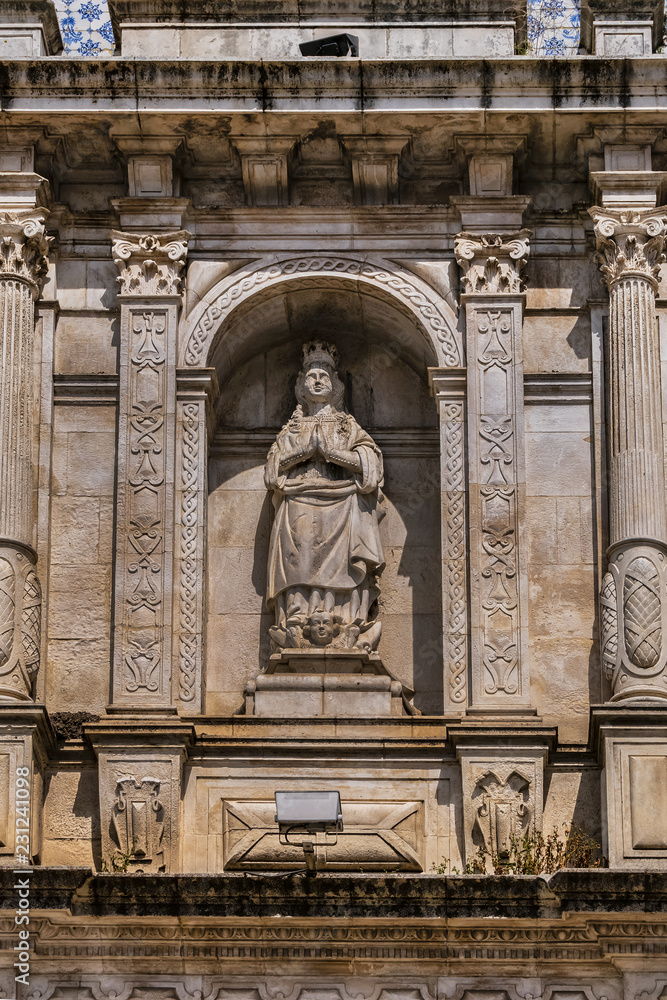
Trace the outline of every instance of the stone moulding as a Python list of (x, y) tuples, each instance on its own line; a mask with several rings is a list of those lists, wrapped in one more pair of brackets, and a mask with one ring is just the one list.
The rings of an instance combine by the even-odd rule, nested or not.
[(225, 278), (211, 289), (181, 326), (181, 340), (179, 346), (179, 364), (188, 367), (201, 367), (208, 363), (212, 347), (229, 315), (238, 305), (267, 288), (299, 280), (317, 279), (321, 286), (322, 279), (350, 281), (381, 291), (396, 299), (412, 313), (442, 367), (455, 367), (463, 365), (463, 350), (453, 311), (446, 301), (425, 282), (414, 274), (385, 259), (359, 255), (333, 255), (299, 256), (293, 254), (257, 261)]

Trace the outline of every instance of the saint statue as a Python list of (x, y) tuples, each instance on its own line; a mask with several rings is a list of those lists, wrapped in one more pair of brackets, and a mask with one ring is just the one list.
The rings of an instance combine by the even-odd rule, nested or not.
[(278, 648), (376, 649), (382, 625), (375, 617), (379, 575), (385, 563), (377, 524), (384, 515), (382, 507), (383, 461), (380, 449), (343, 406), (344, 387), (337, 374), (337, 348), (319, 341), (303, 345), (303, 365), (296, 382), (297, 407), (271, 447), (265, 470), (265, 486), (272, 491), (276, 514), (272, 529), (269, 553), (267, 603), (276, 618), (269, 634)]

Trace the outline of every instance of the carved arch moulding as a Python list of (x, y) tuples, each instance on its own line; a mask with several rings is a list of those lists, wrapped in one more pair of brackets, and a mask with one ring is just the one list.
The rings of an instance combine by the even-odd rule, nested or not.
[(359, 288), (383, 292), (410, 312), (431, 347), (440, 367), (463, 367), (462, 341), (454, 311), (441, 294), (417, 275), (387, 259), (362, 254), (306, 255), (285, 254), (257, 260), (239, 269), (216, 284), (182, 322), (178, 352), (179, 366), (185, 368), (201, 368), (207, 366), (214, 345), (226, 321), (236, 308), (258, 293), (270, 288), (305, 280), (342, 279), (356, 283)]

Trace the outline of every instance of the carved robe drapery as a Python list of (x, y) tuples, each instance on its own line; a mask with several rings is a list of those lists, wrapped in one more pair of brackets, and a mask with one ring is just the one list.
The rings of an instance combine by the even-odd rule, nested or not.
[[(267, 604), (276, 610), (276, 624), (282, 625), (295, 615), (307, 617), (318, 608), (324, 608), (345, 623), (366, 622), (370, 608), (378, 593), (376, 576), (384, 567), (384, 558), (377, 524), (384, 513), (380, 505), (383, 476), (382, 454), (370, 437), (350, 414), (329, 410), (313, 416), (296, 413), (280, 432), (268, 455), (265, 479), (267, 488), (274, 491), (276, 511), (269, 550)], [(295, 448), (306, 450), (317, 424), (324, 438), (336, 449), (353, 452), (360, 457), (361, 473), (353, 473), (314, 456), (281, 475), (279, 471), (282, 456)]]

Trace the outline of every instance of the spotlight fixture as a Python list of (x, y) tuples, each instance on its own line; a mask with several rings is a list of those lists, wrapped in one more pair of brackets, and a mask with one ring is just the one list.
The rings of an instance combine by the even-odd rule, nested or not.
[(357, 58), (359, 49), (359, 37), (348, 33), (344, 33), (299, 44), (300, 51), (303, 56), (334, 56), (338, 57), (350, 55)]
[(289, 846), (301, 847), (304, 853), (307, 875), (315, 874), (316, 868), (315, 846), (333, 846), (337, 841), (337, 834), (343, 831), (343, 819), (341, 807), (340, 795), (338, 791), (275, 791), (276, 811), (275, 820), (278, 824), (280, 843)]

